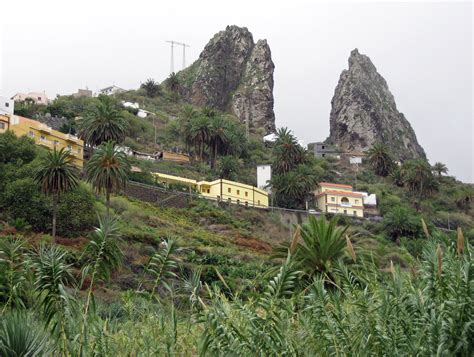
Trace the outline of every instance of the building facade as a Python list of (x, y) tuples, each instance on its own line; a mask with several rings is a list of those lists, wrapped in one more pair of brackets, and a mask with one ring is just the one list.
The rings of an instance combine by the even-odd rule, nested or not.
[(157, 182), (172, 184), (181, 184), (187, 186), (196, 191), (206, 198), (229, 203), (253, 207), (266, 208), (269, 206), (268, 193), (251, 185), (241, 183), (223, 179), (220, 179), (212, 181), (198, 181), (181, 177), (159, 173), (153, 173)]
[(318, 142), (314, 143), (309, 143), (307, 147), (310, 152), (316, 157), (320, 158), (325, 157), (331, 157), (340, 158), (340, 154), (336, 147), (334, 145), (328, 144), (321, 142)]
[(49, 100), (46, 94), (47, 93), (35, 92), (30, 92), (28, 93), (18, 93), (14, 95), (11, 99), (15, 101), (20, 102), (30, 99), (36, 104), (44, 105), (48, 105), (50, 101)]
[(11, 99), (6, 97), (0, 96), (0, 115), (9, 115), (9, 116), (14, 114), (14, 101)]
[(317, 206), (321, 211), (326, 213), (341, 214), (358, 217), (364, 217), (364, 209), (363, 194), (359, 192), (353, 192), (352, 186), (322, 182), (321, 182), (318, 189), (315, 193), (316, 202)]
[(268, 185), (271, 179), (271, 165), (257, 165), (257, 187), (268, 192), (269, 190)]
[(35, 143), (51, 150), (55, 148), (58, 150), (64, 148), (68, 150), (73, 159), (73, 164), (80, 168), (83, 168), (83, 141), (77, 137), (72, 135), (63, 133), (53, 129), (45, 124), (34, 120), (14, 115), (0, 115), (0, 133), (10, 130), (16, 134), (19, 137), (24, 135), (34, 140)]

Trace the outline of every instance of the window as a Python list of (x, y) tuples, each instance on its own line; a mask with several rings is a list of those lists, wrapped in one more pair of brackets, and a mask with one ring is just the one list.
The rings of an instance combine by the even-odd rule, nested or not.
[(81, 154), (81, 150), (82, 152), (81, 148), (78, 148), (77, 151), (78, 154)]
[(240, 195), (240, 190), (237, 190), (237, 195)]
[(210, 193), (210, 189), (207, 189), (207, 193)]
[(228, 198), (228, 203), (231, 203), (231, 198)]
[(260, 200), (259, 201), (258, 199), (257, 204), (260, 205)]
[(331, 202), (335, 202), (335, 197), (331, 197)]
[(322, 147), (323, 151), (325, 148), (324, 144)]
[(228, 193), (231, 193), (231, 188), (228, 188)]
[(239, 205), (240, 204), (240, 200), (237, 200), (237, 204)]
[(7, 107), (9, 107), (9, 103), (7, 101), (5, 104), (5, 107), (9, 108)]
[(41, 135), (40, 137), (40, 141), (46, 141), (46, 139), (44, 135)]
[(245, 197), (248, 197), (248, 193), (249, 192), (245, 191)]
[(33, 138), (34, 136), (34, 132), (33, 131), (29, 131), (28, 136)]
[(355, 201), (355, 204), (358, 204), (359, 202), (359, 200), (357, 198)]
[(349, 201), (347, 197), (344, 197), (341, 199), (341, 203), (345, 204), (349, 204)]
[(59, 145), (59, 141), (55, 140), (54, 139), (54, 144), (55, 146)]
[(344, 214), (347, 214), (347, 210), (344, 210)]
[(0, 129), (5, 129), (5, 123), (1, 122), (0, 123)]
[(322, 157), (325, 157), (325, 154), (323, 152)]
[(72, 146), (71, 145), (67, 145), (67, 148), (70, 152), (72, 150)]
[(41, 97), (37, 97), (38, 100), (41, 101)]
[(249, 202), (245, 201), (245, 206), (248, 207), (248, 203)]
[(353, 211), (353, 215), (356, 216), (357, 214), (357, 212), (355, 211)]

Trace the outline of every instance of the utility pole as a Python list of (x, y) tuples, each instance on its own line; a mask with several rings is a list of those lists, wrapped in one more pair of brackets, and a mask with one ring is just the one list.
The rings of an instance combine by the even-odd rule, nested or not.
[(171, 44), (171, 58), (170, 69), (170, 73), (173, 73), (174, 71), (174, 45), (182, 46), (183, 50), (182, 57), (182, 68), (183, 70), (186, 66), (186, 47), (190, 47), (190, 46), (184, 43), (179, 42), (171, 40), (172, 41), (166, 41), (166, 42)]

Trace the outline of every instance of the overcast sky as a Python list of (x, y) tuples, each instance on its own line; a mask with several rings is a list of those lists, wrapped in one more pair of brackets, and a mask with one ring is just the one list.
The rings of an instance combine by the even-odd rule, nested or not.
[[(431, 162), (441, 161), (447, 165), (451, 174), (466, 182), (474, 182), (472, 61), (473, 57), (473, 9), (471, 3), (400, 3), (374, 2), (324, 3), (294, 0), (276, 1), (167, 1), (112, 1), (84, 0), (75, 2), (46, 0), (2, 4), (0, 23), (0, 94), (10, 96), (19, 91), (46, 91), (52, 98), (57, 94), (68, 94), (87, 86), (93, 90), (113, 84), (129, 89), (138, 87), (140, 83), (150, 77), (160, 81), (168, 76), (170, 68), (170, 50), (166, 40), (182, 41), (192, 46), (187, 51), (188, 64), (197, 58), (207, 41), (217, 32), (232, 24), (248, 27), (255, 39), (266, 38), (271, 48), (275, 69), (275, 110), (277, 127), (288, 126), (305, 143), (323, 140), (329, 135), (330, 102), (341, 71), (346, 67), (350, 51), (354, 48), (369, 56), (390, 87), (399, 109), (411, 123)], [(175, 51), (175, 69), (181, 69), (181, 52)]]

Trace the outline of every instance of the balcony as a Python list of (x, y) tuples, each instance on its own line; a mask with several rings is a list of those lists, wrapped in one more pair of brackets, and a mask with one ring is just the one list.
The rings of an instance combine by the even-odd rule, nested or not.
[(71, 134), (65, 134), (66, 140), (74, 142), (76, 142), (80, 139), (76, 136)]
[(40, 131), (50, 133), (52, 130), (53, 129), (45, 124), (42, 123), (38, 125), (37, 129)]
[(348, 203), (342, 203), (342, 202), (338, 205), (341, 207), (347, 208), (351, 208), (352, 206), (352, 204)]

